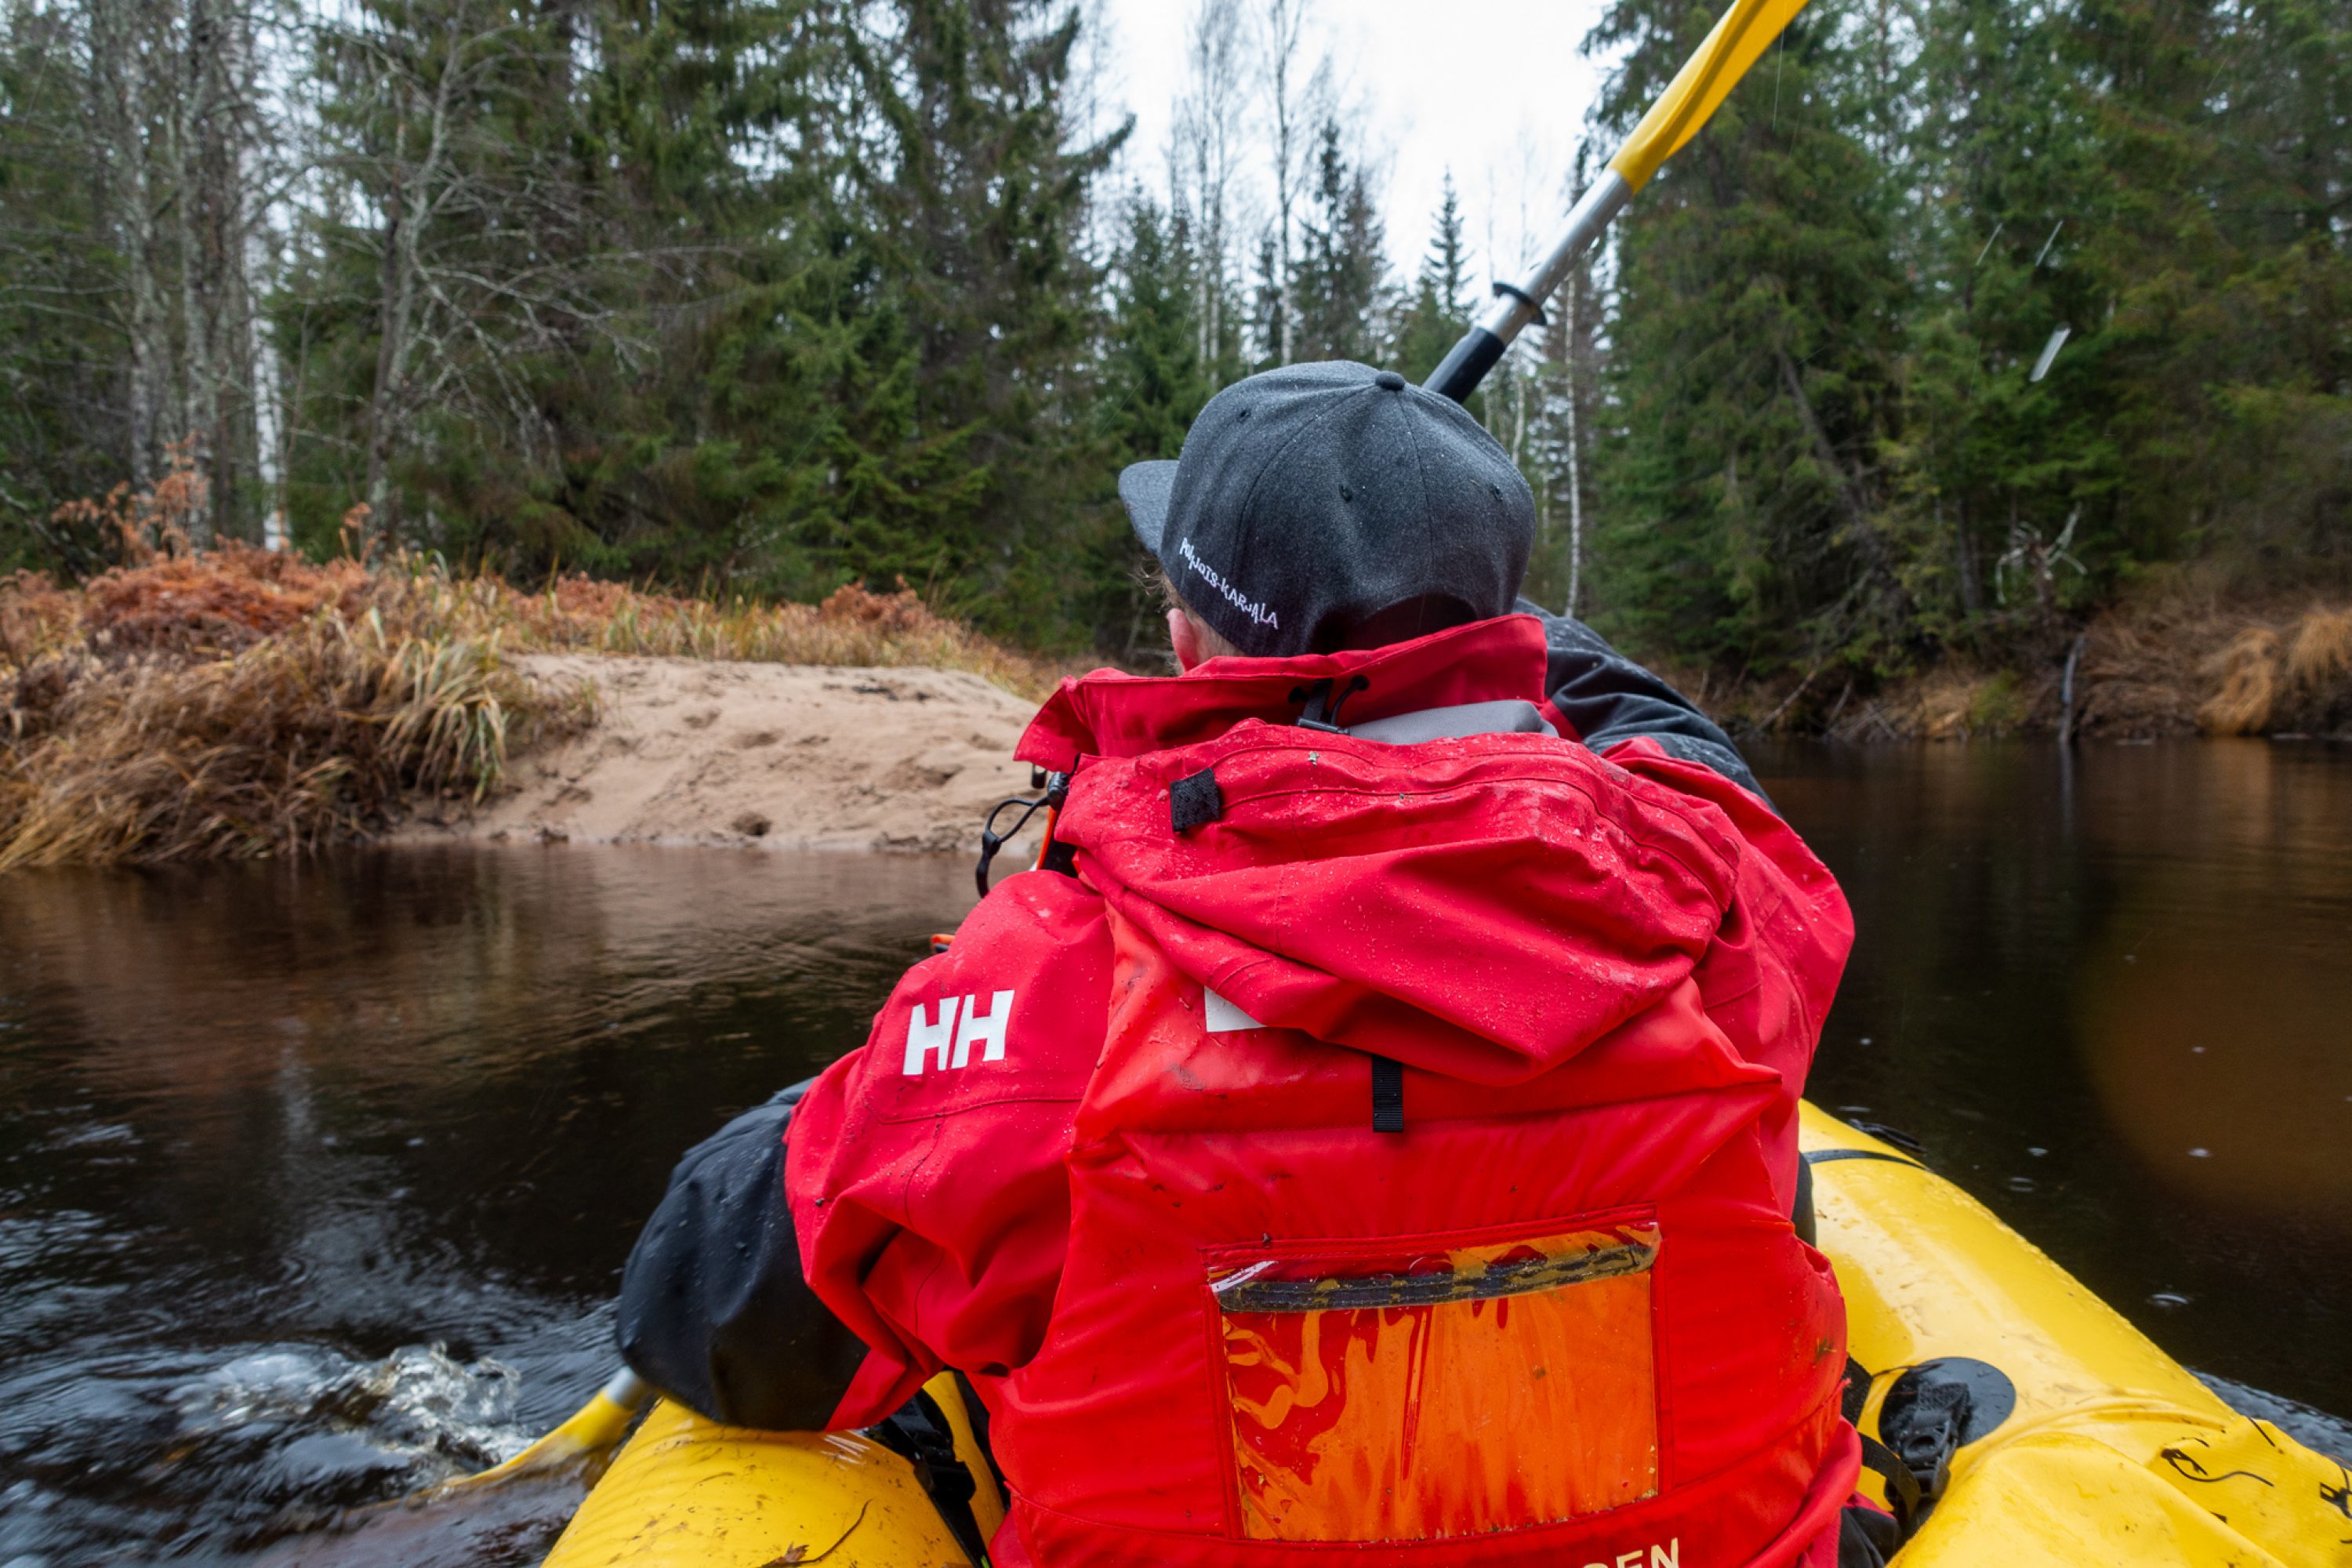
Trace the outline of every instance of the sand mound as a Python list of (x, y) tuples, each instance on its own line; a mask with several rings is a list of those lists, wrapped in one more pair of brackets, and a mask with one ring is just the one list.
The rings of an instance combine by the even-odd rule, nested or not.
[(535, 655), (516, 661), (541, 680), (590, 683), (600, 712), (596, 723), (573, 739), (524, 754), (510, 766), (507, 789), (467, 816), (414, 819), (409, 835), (455, 831), (497, 839), (976, 852), (982, 816), (999, 799), (1030, 793), (1028, 769), (1011, 754), (1034, 708), (975, 674), (923, 668), (832, 668), (666, 658)]

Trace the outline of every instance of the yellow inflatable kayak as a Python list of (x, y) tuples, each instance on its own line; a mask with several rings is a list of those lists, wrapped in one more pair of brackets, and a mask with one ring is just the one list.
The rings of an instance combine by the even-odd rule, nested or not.
[[(1802, 1134), (1821, 1247), (1834, 1263), (1850, 1310), (1849, 1410), (1926, 1499), (1892, 1499), (1916, 1524), (1895, 1560), (1898, 1568), (2312, 1568), (2352, 1565), (2352, 1475), (2265, 1423), (2242, 1416), (1981, 1205), (1906, 1153), (1807, 1106)], [(547, 1561), (547, 1568), (754, 1568), (803, 1562), (863, 1568), (939, 1568), (972, 1560), (957, 1537), (993, 1532), (1003, 1507), (952, 1378), (929, 1389), (946, 1428), (929, 1458), (904, 1455), (860, 1435), (776, 1435), (721, 1427), (660, 1403), (588, 1496)]]

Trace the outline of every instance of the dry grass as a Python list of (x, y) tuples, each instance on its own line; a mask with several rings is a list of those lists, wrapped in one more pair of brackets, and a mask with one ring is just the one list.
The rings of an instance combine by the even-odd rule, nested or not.
[(929, 610), (912, 589), (877, 595), (854, 585), (842, 587), (821, 605), (738, 603), (727, 605), (642, 592), (626, 585), (576, 576), (562, 578), (539, 593), (522, 592), (493, 576), (457, 578), (437, 567), (409, 559), (379, 574), (380, 590), (401, 615), (478, 636), (497, 633), (516, 651), (574, 651), (827, 666), (929, 666), (973, 671), (1021, 695), (1041, 698), (1062, 672), (1059, 667), (1024, 658)]
[(88, 652), (55, 656), (19, 678), (6, 783), (0, 785), (0, 870), (24, 865), (256, 856), (303, 850), (361, 836), (389, 819), (408, 790), (486, 792), (499, 782), (510, 743), (537, 730), (565, 726), (585, 716), (584, 699), (538, 689), (504, 665), (495, 641), (396, 637), (373, 618), (355, 625), (326, 614), (260, 640), (234, 657), (193, 658), (152, 651), (113, 659)]
[(2220, 684), (2197, 710), (2198, 722), (2208, 734), (2242, 735), (2258, 732), (2270, 725), (2281, 693), (2281, 639), (2276, 632), (2265, 626), (2252, 626), (2240, 630), (2224, 647), (2203, 661), (2202, 671)]
[(363, 836), (388, 824), (412, 791), (481, 796), (497, 786), (514, 749), (592, 720), (591, 694), (534, 683), (508, 657), (530, 651), (583, 651), (830, 665), (933, 665), (972, 670), (1017, 691), (1040, 695), (1059, 671), (1015, 655), (929, 611), (911, 590), (882, 595), (846, 586), (822, 605), (711, 605), (572, 576), (529, 593), (491, 576), (458, 577), (434, 562), (402, 556), (374, 568), (349, 559), (321, 565), (236, 545), (216, 552), (162, 554), (151, 544), (152, 507), (119, 496), (108, 499), (139, 562), (68, 591), (31, 574), (0, 581), (0, 868), (70, 862), (152, 862), (298, 852)]
[(2305, 615), (2298, 625), (2285, 658), (2285, 676), (2294, 687), (2315, 693), (2352, 681), (2352, 606), (2333, 611), (2315, 610)]
[(2197, 710), (2198, 722), (2207, 733), (2219, 735), (2326, 731), (2352, 721), (2352, 608), (2315, 607), (2245, 626), (2203, 662), (2203, 672), (2219, 686)]

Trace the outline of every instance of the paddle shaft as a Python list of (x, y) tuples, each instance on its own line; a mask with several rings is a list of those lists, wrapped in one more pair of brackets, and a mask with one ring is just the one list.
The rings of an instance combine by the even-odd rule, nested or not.
[(1543, 302), (1557, 289), (1635, 193), (1664, 162), (1697, 132), (1731, 89), (1801, 6), (1805, 0), (1735, 0), (1591, 185), (1580, 195), (1558, 238), (1534, 268), (1517, 282), (1496, 282), (1495, 305), (1455, 345), (1424, 382), (1425, 389), (1465, 402), (1527, 325), (1543, 321)]
[(1486, 315), (1458, 342), (1423, 384), (1426, 388), (1464, 403), (1526, 326), (1543, 320), (1541, 305), (1591, 247), (1633, 194), (1631, 184), (1612, 168), (1589, 187), (1572, 209), (1564, 230), (1540, 263), (1517, 283), (1496, 283), (1496, 301)]

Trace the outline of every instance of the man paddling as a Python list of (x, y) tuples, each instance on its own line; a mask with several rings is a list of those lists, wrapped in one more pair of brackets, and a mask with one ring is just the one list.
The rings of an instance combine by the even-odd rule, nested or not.
[(902, 980), (867, 1040), (787, 1107), (753, 1114), (689, 1158), (629, 1266), (620, 1318), (624, 1353), (652, 1382), (723, 1421), (856, 1427), (890, 1416), (942, 1367), (966, 1373), (982, 1399), (1013, 1510), (991, 1549), (998, 1563), (1310, 1564), (1340, 1549), (1378, 1563), (1829, 1564), (1859, 1458), (1839, 1408), (1844, 1320), (1827, 1265), (1791, 1229), (1801, 1086), (1852, 936), (1836, 885), (1770, 808), (1724, 733), (1582, 627), (1516, 600), (1534, 533), (1531, 496), (1504, 452), (1457, 405), (1364, 365), (1320, 363), (1266, 373), (1225, 389), (1202, 412), (1178, 462), (1130, 468), (1120, 494), (1169, 584), (1177, 678), (1097, 674), (1064, 684), (1033, 723), (1019, 754), (1070, 778), (1045, 868), (1004, 878), (941, 953)]

